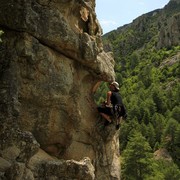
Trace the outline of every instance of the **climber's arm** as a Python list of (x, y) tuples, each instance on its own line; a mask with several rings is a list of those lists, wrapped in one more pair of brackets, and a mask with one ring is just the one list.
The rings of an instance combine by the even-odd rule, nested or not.
[(110, 100), (112, 92), (110, 91), (108, 92), (107, 93), (107, 101), (106, 105), (110, 105), (111, 104), (111, 100)]

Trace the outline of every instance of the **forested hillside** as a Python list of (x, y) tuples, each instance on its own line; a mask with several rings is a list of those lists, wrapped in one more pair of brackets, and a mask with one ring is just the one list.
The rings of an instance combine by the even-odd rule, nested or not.
[[(180, 179), (180, 123), (180, 106), (179, 102), (180, 98), (180, 26), (180, 2), (176, 1), (171, 1), (163, 9), (154, 11), (135, 19), (132, 23), (119, 28), (103, 36), (104, 46), (107, 51), (113, 51), (116, 63), (115, 69), (117, 82), (121, 85), (120, 92), (127, 109), (128, 116), (125, 122), (121, 125), (120, 132), (120, 148), (122, 164), (122, 179), (154, 179), (158, 179), (176, 180)], [(105, 82), (101, 86), (96, 94), (96, 98), (99, 104), (104, 99), (108, 88)]]

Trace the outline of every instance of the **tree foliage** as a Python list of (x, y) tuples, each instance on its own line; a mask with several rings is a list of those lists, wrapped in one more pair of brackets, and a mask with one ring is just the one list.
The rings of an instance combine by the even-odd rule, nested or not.
[(142, 180), (146, 179), (147, 177), (152, 175), (154, 170), (153, 156), (153, 154), (151, 148), (146, 140), (142, 135), (142, 134), (136, 131), (134, 131), (131, 136), (127, 145), (127, 147), (125, 151), (123, 153), (122, 173), (123, 180), (124, 179), (131, 180), (135, 179)]

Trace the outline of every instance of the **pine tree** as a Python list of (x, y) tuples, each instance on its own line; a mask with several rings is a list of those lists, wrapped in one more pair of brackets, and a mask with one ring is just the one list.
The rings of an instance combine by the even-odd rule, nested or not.
[(155, 178), (151, 180), (157, 180), (155, 179), (159, 180), (161, 179), (164, 180), (179, 180), (180, 178), (180, 171), (177, 165), (174, 163), (170, 161), (164, 160), (157, 160), (157, 163), (158, 165), (156, 169), (156, 174), (161, 174), (162, 178)]
[(155, 86), (152, 93), (152, 97), (154, 102), (155, 102), (158, 113), (162, 113), (162, 114), (166, 112), (167, 108), (166, 98), (165, 98), (161, 89), (157, 86)]
[(148, 109), (146, 108), (144, 108), (143, 116), (142, 120), (147, 126), (149, 124), (150, 118), (150, 113)]
[(126, 179), (127, 180), (135, 180), (135, 179), (139, 180), (143, 180), (152, 175), (153, 173), (153, 165), (154, 165), (152, 157), (153, 157), (150, 146), (149, 145), (145, 138), (142, 135), (142, 134), (136, 131), (134, 131), (127, 145), (127, 147), (122, 156), (123, 157), (122, 168), (122, 177)]
[(164, 116), (162, 114), (156, 113), (155, 113), (152, 118), (152, 123), (155, 131), (156, 137), (156, 141), (161, 142), (161, 138), (165, 125), (166, 122)]
[(180, 152), (179, 148), (180, 144), (180, 127), (179, 123), (175, 120), (173, 119), (169, 119), (169, 120), (163, 133), (163, 146), (169, 151), (175, 162), (179, 165), (180, 165), (179, 158), (180, 160)]
[(124, 123), (122, 123), (120, 134), (119, 138), (120, 142), (120, 150), (122, 153), (124, 149), (126, 149), (127, 144), (129, 140), (130, 134), (133, 132), (131, 131), (137, 130), (135, 131), (140, 131), (140, 126), (136, 117), (131, 120), (129, 122), (128, 120)]
[(175, 106), (172, 111), (171, 113), (171, 117), (178, 121), (180, 121), (179, 114), (180, 116), (180, 107), (179, 106)]
[(147, 139), (152, 149), (153, 147), (154, 149), (155, 143), (155, 138), (156, 134), (155, 136), (155, 131), (152, 124), (150, 123), (147, 128), (148, 129), (147, 132)]

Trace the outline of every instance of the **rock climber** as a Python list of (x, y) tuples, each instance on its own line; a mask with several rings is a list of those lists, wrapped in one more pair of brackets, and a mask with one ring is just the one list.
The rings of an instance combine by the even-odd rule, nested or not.
[(126, 111), (122, 101), (122, 99), (119, 92), (119, 84), (115, 81), (109, 84), (109, 89), (110, 89), (107, 93), (107, 97), (106, 101), (101, 104), (97, 109), (98, 109), (98, 111), (105, 120), (107, 120), (108, 124), (111, 124), (114, 118), (116, 121), (116, 129), (118, 129), (120, 124), (120, 119), (123, 115), (124, 117), (126, 113), (125, 111)]

